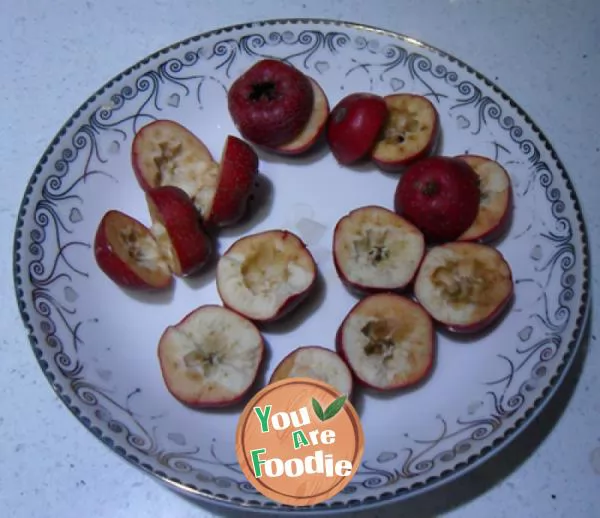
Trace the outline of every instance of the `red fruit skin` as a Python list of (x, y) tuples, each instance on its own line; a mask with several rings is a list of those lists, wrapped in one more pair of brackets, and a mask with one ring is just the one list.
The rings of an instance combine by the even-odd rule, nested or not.
[(153, 204), (156, 211), (169, 236), (179, 267), (174, 270), (175, 275), (183, 277), (191, 275), (199, 270), (208, 262), (213, 250), (213, 244), (201, 225), (198, 212), (188, 195), (180, 188), (173, 186), (163, 186), (148, 191), (146, 195)]
[[(277, 372), (277, 368), (281, 365), (292, 356), (297, 353), (301, 349), (315, 349), (327, 351), (329, 353), (337, 354), (347, 367), (350, 374), (354, 381), (354, 376), (345, 358), (341, 356), (337, 350), (333, 351), (325, 347), (317, 345), (311, 345), (307, 346), (302, 346), (295, 349), (286, 355), (279, 363), (276, 367), (269, 380), (268, 384), (274, 383), (274, 377)], [(347, 395), (350, 400), (354, 394), (354, 383), (352, 383), (351, 390)]]
[(380, 132), (387, 118), (388, 110), (386, 103), (383, 97), (374, 94), (358, 92), (344, 97), (332, 110), (329, 117), (326, 130), (328, 144), (335, 158), (339, 164), (348, 165), (356, 162), (367, 156), (373, 147)]
[[(401, 176), (394, 195), (395, 212), (404, 217), (420, 229), (429, 243), (449, 242), (455, 240), (471, 226), (478, 213), (480, 195), (478, 174), (464, 161), (455, 158), (440, 156), (432, 156), (424, 159), (408, 167)], [(435, 185), (436, 193), (426, 194), (428, 184)]]
[(206, 223), (218, 227), (223, 227), (235, 224), (241, 220), (246, 212), (249, 198), (252, 191), (254, 181), (258, 173), (259, 159), (254, 149), (242, 140), (232, 135), (228, 135), (221, 159), (220, 170), (220, 178)]
[[(222, 408), (232, 406), (240, 402), (248, 393), (253, 387), (260, 372), (264, 365), (265, 355), (265, 346), (264, 339), (258, 328), (257, 331), (261, 337), (261, 355), (255, 375), (254, 380), (249, 384), (247, 389), (239, 394), (233, 399), (226, 399), (209, 402), (202, 400), (187, 400), (177, 397), (175, 393), (170, 390), (166, 378), (161, 374), (163, 381), (167, 387), (171, 395), (181, 403), (193, 409), (199, 409)], [(177, 327), (185, 323), (186, 320), (191, 317), (196, 309), (189, 313), (178, 323), (165, 329), (158, 343), (160, 343), (170, 327)], [(159, 346), (157, 353), (160, 364), (162, 365), (164, 361), (160, 353), (161, 349)], [(219, 307), (215, 304), (201, 306), (204, 307)]]
[(171, 276), (165, 276), (163, 281), (156, 284), (150, 284), (139, 276), (112, 250), (112, 246), (108, 238), (106, 230), (106, 224), (113, 214), (119, 214), (128, 218), (143, 226), (139, 221), (116, 210), (109, 210), (103, 217), (96, 231), (94, 242), (94, 253), (97, 264), (104, 274), (116, 284), (124, 288), (145, 291), (150, 291), (166, 289), (172, 284), (173, 280)]
[[(365, 381), (352, 367), (344, 351), (344, 347), (342, 338), (343, 330), (345, 324), (355, 310), (363, 303), (363, 300), (357, 302), (354, 306), (348, 313), (337, 330), (335, 340), (335, 345), (336, 351), (348, 366), (353, 375), (357, 383), (374, 391), (380, 393), (384, 393), (409, 387), (413, 387), (421, 381), (426, 379), (430, 374), (433, 368), (436, 354), (436, 339), (435, 328), (432, 324), (432, 331), (431, 335), (432, 345), (432, 353), (429, 360), (429, 364), (421, 375), (408, 380), (403, 383), (386, 387), (377, 387)], [(419, 303), (403, 296), (407, 301), (420, 307), (422, 307)], [(400, 296), (395, 293), (389, 291), (389, 295), (396, 296)]]
[[(243, 137), (258, 146), (277, 147), (293, 140), (302, 130), (308, 121), (313, 107), (313, 90), (308, 77), (294, 67), (276, 59), (264, 59), (255, 64), (243, 74), (231, 85), (228, 95), (228, 108), (233, 121)], [(256, 99), (257, 85), (273, 85), (271, 98), (262, 95)]]
[[(258, 319), (249, 317), (241, 311), (229, 306), (225, 301), (225, 299), (217, 281), (217, 291), (223, 303), (223, 306), (239, 315), (256, 323), (265, 324), (272, 323), (288, 315), (302, 303), (313, 291), (316, 285), (317, 279), (317, 266), (313, 256), (304, 243), (302, 243), (304, 252), (310, 257), (314, 274), (311, 284), (303, 292), (291, 295), (285, 300), (274, 314), (266, 318)], [(268, 232), (281, 232), (286, 236), (292, 234), (283, 229), (282, 231), (265, 231)], [(232, 244), (230, 248), (225, 252), (225, 256), (229, 251), (239, 240)], [(240, 239), (250, 239), (254, 236), (248, 236)]]

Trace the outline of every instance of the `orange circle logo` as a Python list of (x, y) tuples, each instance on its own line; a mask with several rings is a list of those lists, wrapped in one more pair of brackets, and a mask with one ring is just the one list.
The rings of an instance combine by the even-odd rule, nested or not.
[(351, 480), (358, 468), (364, 451), (364, 435), (358, 415), (347, 396), (340, 393), (330, 385), (310, 378), (289, 378), (268, 385), (255, 395), (245, 408), (238, 423), (236, 438), (238, 463), (249, 481), (260, 493), (274, 501), (290, 506), (309, 506), (323, 502), (339, 493)]

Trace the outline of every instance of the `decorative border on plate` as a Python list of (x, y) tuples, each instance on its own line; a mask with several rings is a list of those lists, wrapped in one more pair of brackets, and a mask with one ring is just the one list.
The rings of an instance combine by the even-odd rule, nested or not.
[[(454, 63), (487, 85), (523, 117), (550, 153), (570, 193), (582, 237), (583, 293), (575, 324), (574, 338), (568, 345), (561, 365), (542, 394), (516, 423), (489, 447), (470, 457), (467, 461), (423, 482), (398, 490), (347, 502), (334, 502), (330, 505), (323, 504), (305, 510), (337, 509), (374, 504), (393, 499), (397, 496), (429, 489), (477, 464), (505, 444), (526, 421), (534, 417), (548, 400), (575, 356), (589, 305), (589, 264), (587, 234), (580, 205), (564, 167), (545, 136), (521, 108), (496, 85), (461, 61), (438, 49), (393, 32), (352, 23), (327, 20), (292, 19), (255, 22), (227, 27), (188, 38), (163, 49), (140, 61), (108, 82), (82, 105), (62, 128), (44, 153), (29, 182), (18, 215), (14, 243), (14, 277), (17, 301), (32, 346), (41, 368), (58, 395), (81, 423), (122, 457), (170, 484), (206, 497), (238, 506), (293, 511), (298, 509), (250, 500), (245, 502), (191, 486), (183, 486), (182, 482), (139, 462), (137, 457), (118, 447), (86, 418), (81, 416), (80, 410), (63, 391), (42, 356), (26, 307), (19, 264), (23, 225), (33, 187), (50, 155), (72, 125), (96, 98), (137, 69), (178, 48), (207, 38), (248, 28), (290, 24), (315, 24), (362, 30), (383, 35), (427, 49)], [(408, 53), (399, 46), (389, 45), (388, 62), (377, 66), (392, 68), (402, 62), (409, 66), (411, 75), (420, 79), (433, 97), (438, 94), (419, 76), (419, 72), (427, 72), (454, 85), (465, 98), (452, 108), (470, 105), (478, 106), (478, 131), (487, 119), (496, 119), (529, 158), (530, 165), (540, 173), (539, 183), (546, 188), (546, 196), (551, 203), (553, 216), (568, 229), (570, 222), (560, 215), (565, 208), (557, 189), (549, 189), (554, 175), (540, 160), (539, 152), (531, 141), (519, 140), (524, 131), (509, 117), (502, 118), (502, 110), (492, 99), (483, 96), (478, 87), (466, 80), (456, 84), (459, 76), (442, 65), (433, 68), (429, 59), (416, 53)], [(73, 138), (74, 149), (66, 149), (54, 168), (59, 172), (67, 170), (70, 162), (76, 159), (78, 150), (92, 142), (91, 151), (102, 161), (94, 144), (94, 132), (111, 127), (106, 123), (111, 114), (140, 91), (151, 89), (153, 85), (142, 77), (137, 82), (137, 92), (128, 87), (112, 98), (114, 106), (108, 113), (101, 110)], [(528, 389), (524, 384), (517, 393), (505, 401), (492, 392), (498, 415), (486, 420), (461, 424), (472, 431), (472, 440), (482, 440), (500, 425), (502, 417), (512, 415), (523, 405), (525, 398), (521, 392)], [(366, 488), (382, 487), (401, 476), (426, 472), (434, 465), (433, 461), (419, 461), (420, 456), (410, 451), (402, 473), (366, 467), (362, 474), (368, 477), (362, 484)], [(285, 41), (291, 33), (270, 33), (271, 42), (297, 43), (315, 44), (305, 51), (305, 63), (320, 46), (328, 46), (333, 53), (336, 45), (350, 39), (345, 33), (328, 33), (325, 37), (321, 31), (305, 31), (294, 41)], [(558, 243), (558, 250), (551, 260), (553, 266), (560, 260), (563, 271), (561, 300), (571, 301), (574, 277), (566, 273), (574, 264), (569, 242), (572, 236), (571, 231), (566, 238), (556, 235), (544, 236)], [(214, 44), (214, 54), (224, 56), (221, 66), (230, 67), (234, 56), (226, 43), (233, 41), (248, 55), (260, 55), (257, 50), (266, 44), (265, 36), (258, 34), (242, 36), (243, 41), (223, 40)], [(54, 357), (58, 367), (67, 377), (75, 377), (82, 367), (60, 352)], [(552, 358), (557, 350), (547, 340), (525, 350), (526, 354), (539, 353), (542, 361)], [(170, 80), (175, 80), (169, 74), (197, 61), (198, 57), (193, 51), (185, 55), (185, 64), (176, 59), (170, 63), (176, 68), (163, 67), (160, 71)], [(72, 387), (83, 401), (89, 404), (98, 403), (90, 389), (82, 383)], [(135, 448), (137, 438), (120, 423), (111, 421), (108, 428), (117, 433), (127, 432), (127, 441)], [(36, 311), (42, 316), (47, 316), (47, 294), (43, 294), (35, 303)], [(43, 231), (36, 236), (34, 229), (30, 249), (34, 256), (44, 238)], [(462, 451), (460, 442), (452, 450), (443, 452), (437, 458), (451, 460)], [(568, 322), (570, 317), (567, 306), (560, 305), (554, 317)], [(61, 185), (60, 175), (48, 178), (44, 187), (60, 189)], [(545, 326), (556, 331), (557, 325), (550, 316), (540, 316)], [(47, 345), (55, 347), (53, 329), (44, 329)], [(438, 444), (450, 432), (444, 420), (442, 435), (429, 443)], [(360, 36), (353, 42), (359, 47), (368, 41)], [(60, 196), (67, 196), (75, 184), (85, 178), (81, 177)], [(227, 479), (224, 483), (240, 485), (245, 483)], [(77, 340), (77, 328), (72, 329), (73, 339)], [(29, 270), (37, 268), (33, 260)], [(351, 484), (345, 494), (353, 492)], [(358, 68), (372, 65), (356, 64)], [(516, 368), (511, 364), (511, 374)], [(535, 378), (537, 365), (532, 373)], [(39, 215), (36, 207), (36, 221)]]

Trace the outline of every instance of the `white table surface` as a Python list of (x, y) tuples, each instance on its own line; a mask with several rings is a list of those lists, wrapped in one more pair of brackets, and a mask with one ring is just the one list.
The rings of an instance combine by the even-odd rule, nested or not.
[[(580, 195), (591, 238), (592, 271), (600, 271), (598, 236), (600, 225), (600, 153), (600, 4), (594, 0), (551, 2), (543, 0), (395, 0), (345, 1), (337, 0), (272, 1), (152, 0), (22, 0), (0, 0), (0, 175), (0, 228), (2, 233), (0, 377), (0, 516), (8, 518), (133, 517), (205, 518), (220, 515), (182, 499), (114, 455), (78, 423), (55, 396), (36, 363), (17, 312), (12, 283), (12, 239), (17, 209), (27, 181), (50, 139), (80, 103), (108, 79), (151, 52), (183, 38), (224, 25), (277, 17), (327, 17), (374, 25), (408, 34), (452, 53), (497, 82), (516, 99), (547, 134), (567, 168)], [(439, 516), (472, 518), (521, 517), (555, 517), (584, 518), (600, 516), (600, 354), (596, 342), (598, 309), (592, 312), (591, 330), (572, 372), (551, 404), (524, 434), (499, 455), (457, 483), (419, 499), (378, 513), (385, 518)], [(593, 279), (593, 297), (599, 299), (598, 281)]]

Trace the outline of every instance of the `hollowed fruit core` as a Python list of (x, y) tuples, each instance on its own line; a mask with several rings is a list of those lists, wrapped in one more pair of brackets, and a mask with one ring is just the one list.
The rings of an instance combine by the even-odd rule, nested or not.
[(420, 301), (436, 319), (449, 324), (466, 325), (479, 322), (494, 312), (512, 291), (512, 279), (508, 264), (494, 249), (481, 245), (456, 243), (450, 246), (444, 246), (432, 249), (424, 260), (417, 282), (416, 293)]
[(146, 181), (153, 187), (171, 185), (179, 187), (187, 193), (193, 200), (195, 205), (203, 214), (207, 213), (215, 194), (219, 176), (219, 166), (213, 159), (207, 148), (191, 134), (178, 128), (174, 130), (168, 122), (162, 122), (143, 129), (144, 133), (143, 139), (137, 142), (138, 148), (138, 155), (142, 161), (143, 169), (146, 174)]
[(336, 232), (335, 254), (337, 262), (345, 278), (352, 283), (364, 286), (380, 288), (390, 288), (401, 287), (411, 281), (420, 263), (425, 247), (423, 237), (417, 229), (395, 214), (387, 210), (370, 207), (355, 211), (341, 221)]
[(356, 309), (345, 322), (342, 335), (342, 341), (344, 353), (360, 378), (370, 385), (381, 388), (404, 385), (415, 381), (423, 375), (431, 363), (433, 351), (433, 330), (431, 320), (421, 307), (409, 301), (386, 295), (369, 297)]
[(159, 246), (149, 231), (142, 225), (125, 216), (114, 213), (106, 223), (107, 240), (115, 253), (124, 262), (143, 280), (151, 284), (160, 284), (170, 276), (170, 270)]
[(169, 388), (181, 398), (191, 402), (196, 401), (206, 402), (233, 399), (246, 390), (253, 381), (261, 358), (262, 340), (256, 328), (246, 320), (225, 309), (217, 307), (207, 307), (190, 316), (177, 326), (169, 328), (161, 343), (160, 353), (163, 371)]
[(257, 318), (266, 317), (276, 313), (283, 303), (291, 297), (307, 290), (314, 280), (314, 267), (309, 254), (298, 239), (288, 234), (275, 232), (245, 238), (233, 246), (220, 260), (218, 277), (219, 289), (230, 307), (234, 307), (247, 316)]
[(399, 95), (386, 98), (386, 103), (388, 107), (388, 118), (377, 143), (374, 149), (374, 154), (379, 160), (393, 162), (411, 155), (419, 153), (428, 146), (435, 130), (436, 116), (435, 110), (428, 101), (422, 98), (408, 95)]

